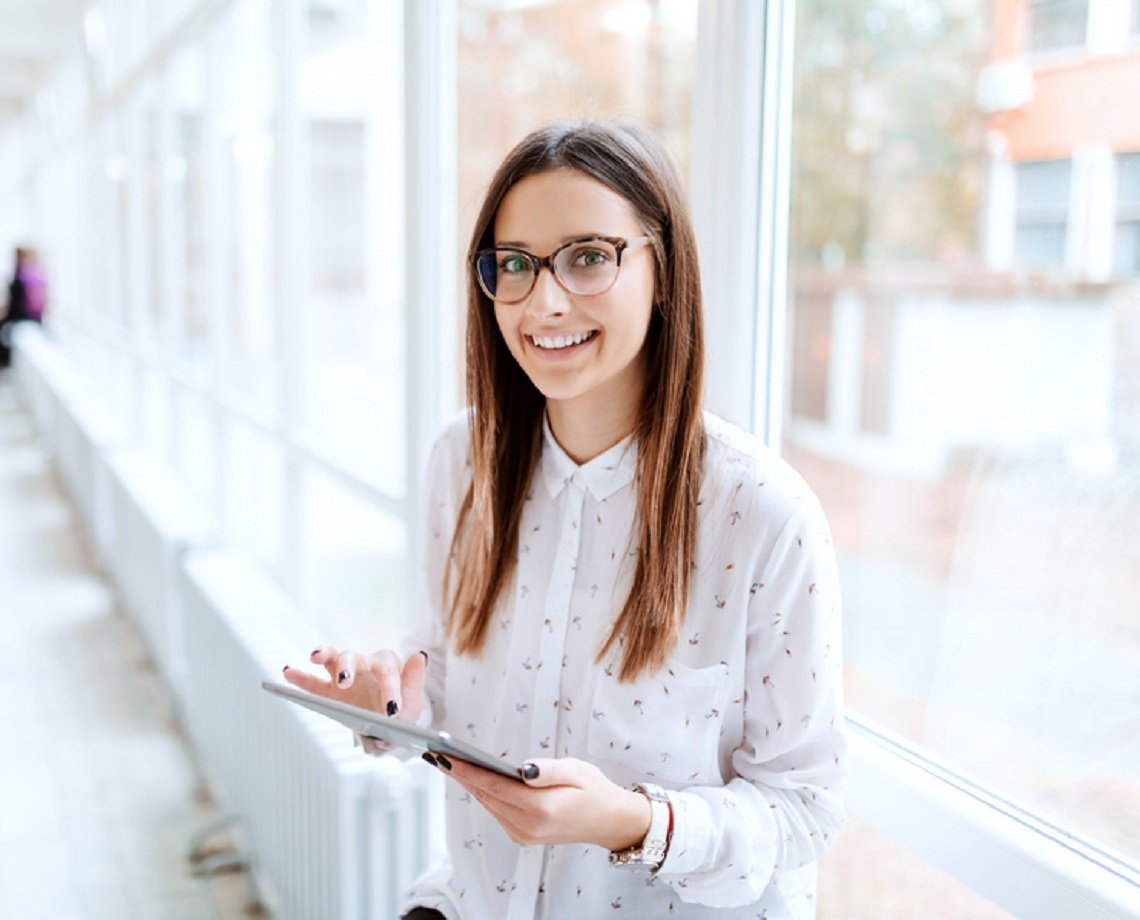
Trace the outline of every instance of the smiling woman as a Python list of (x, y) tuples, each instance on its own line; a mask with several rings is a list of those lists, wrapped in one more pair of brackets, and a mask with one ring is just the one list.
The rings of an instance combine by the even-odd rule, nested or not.
[[(401, 909), (438, 911), (446, 917), (603, 915), (622, 908), (633, 916), (812, 918), (815, 862), (831, 845), (844, 818), (839, 788), (847, 767), (840, 697), (839, 593), (827, 522), (804, 481), (757, 441), (702, 410), (704, 339), (695, 240), (675, 169), (657, 139), (636, 124), (583, 121), (556, 124), (528, 135), (509, 153), (490, 183), (467, 250), (467, 412), (445, 429), (434, 447), (427, 478), (426, 597), (421, 621), (401, 657), (389, 649), (367, 654), (325, 646), (312, 654), (322, 677), (286, 668), (286, 678), (304, 689), (440, 728), (518, 765), (523, 784), (449, 757), (426, 757), (449, 777), (446, 813), (449, 858), (416, 881)], [(373, 754), (388, 750), (362, 738)]]

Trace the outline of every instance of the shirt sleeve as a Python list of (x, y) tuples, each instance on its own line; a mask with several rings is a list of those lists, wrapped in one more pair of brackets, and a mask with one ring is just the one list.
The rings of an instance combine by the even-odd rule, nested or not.
[(797, 869), (821, 857), (835, 839), (846, 815), (839, 790), (846, 771), (846, 743), (842, 720), (840, 598), (834, 551), (825, 519), (815, 502), (803, 502), (781, 530), (766, 561), (758, 564), (757, 582), (764, 586), (752, 601), (748, 616), (744, 738), (730, 758), (734, 775), (724, 787), (696, 786), (669, 793), (675, 811), (674, 832), (667, 857), (658, 874), (686, 901), (723, 908), (757, 901), (777, 871)]

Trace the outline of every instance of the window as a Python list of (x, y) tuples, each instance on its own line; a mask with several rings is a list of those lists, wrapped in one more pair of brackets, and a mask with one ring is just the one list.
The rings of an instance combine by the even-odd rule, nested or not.
[(466, 252), (467, 238), (484, 190), (498, 161), (525, 133), (548, 120), (578, 116), (606, 118), (625, 114), (639, 117), (659, 131), (684, 170), (688, 163), (698, 5), (682, 0), (629, 0), (620, 4), (605, 0), (584, 0), (572, 4), (545, 2), (522, 4), (505, 0), (459, 0), (459, 149), (464, 152), (458, 164), (459, 252)]
[(1140, 153), (1118, 155), (1116, 252), (1115, 269), (1118, 276), (1125, 278), (1134, 278), (1140, 276)]
[(228, 7), (216, 25), (212, 62), (220, 89), (215, 117), (224, 151), (219, 164), (220, 199), (225, 212), (219, 226), (223, 264), (215, 268), (222, 279), (218, 316), (223, 325), (219, 335), (222, 346), (222, 379), (233, 395), (256, 406), (269, 417), (280, 411), (279, 368), (281, 353), (279, 298), (276, 288), (277, 199), (274, 191), (279, 152), (274, 131), (278, 114), (276, 93), (277, 63), (273, 51), (273, 7), (265, 0), (251, 0)]
[(1071, 170), (1071, 161), (1067, 159), (1016, 164), (1017, 185), (1015, 262), (1021, 269), (1060, 271), (1064, 268), (1067, 232)]
[(1046, 51), (1061, 48), (1069, 48), (1083, 45), (1086, 39), (1088, 15), (1088, 0), (1031, 0), (1029, 11), (1029, 47), (1031, 51)]
[(301, 21), (300, 57), (296, 64), (299, 123), (298, 161), (304, 165), (297, 199), (306, 218), (293, 234), (294, 251), (302, 265), (298, 279), (303, 295), (296, 320), (299, 329), (296, 433), (306, 452), (299, 476), (298, 595), (324, 635), (373, 647), (379, 625), (400, 619), (418, 583), (408, 572), (406, 525), (395, 513), (422, 472), (406, 470), (405, 374), (409, 372), (405, 326), (404, 151), (400, 123), (404, 73), (403, 26), (390, 4), (369, 0), (308, 0)]
[[(1016, 267), (1004, 272), (986, 267), (979, 231), (988, 203), (986, 133), (1004, 131), (1026, 150), (1063, 148), (1072, 126), (1045, 117), (1035, 128), (987, 120), (974, 99), (977, 74), (992, 57), (988, 5), (866, 2), (842, 16), (832, 0), (798, 3), (793, 81), (787, 366), (782, 451), (820, 496), (832, 524), (844, 587), (847, 696), (854, 717), (1048, 823), (1136, 864), (1140, 861), (1140, 779), (1128, 741), (1140, 687), (1140, 637), (1133, 626), (1140, 581), (1140, 482), (1136, 475), (1140, 426), (1135, 400), (1140, 354), (1117, 343), (1140, 332), (1132, 301), (1110, 283), (1077, 288), (1064, 275), (1072, 162), (1068, 156), (1018, 163), (1009, 220), (1016, 225)], [(849, 872), (854, 887), (874, 876), (844, 853), (820, 872)], [(1131, 161), (1121, 163), (1121, 195), (1137, 200)], [(910, 916), (904, 906), (875, 907), (875, 917)], [(1140, 119), (1140, 97), (1119, 95), (1134, 119)], [(926, 903), (951, 903), (932, 879)]]
[(170, 244), (172, 278), (170, 286), (174, 347), (178, 353), (200, 365), (206, 364), (210, 321), (207, 263), (208, 227), (206, 172), (206, 66), (204, 50), (198, 43), (180, 50), (167, 73), (168, 112), (171, 150), (163, 171), (170, 215), (167, 225), (173, 237)]
[(398, 116), (403, 66), (399, 44), (400, 30), (391, 28), (390, 14), (375, 2), (357, 2), (311, 5), (306, 22), (304, 54), (298, 74), (306, 148), (308, 213), (306, 289), (310, 292), (304, 314), (301, 425), (323, 439), (325, 446), (393, 493), (404, 487), (402, 374), (404, 370), (402, 140), (389, 126)]

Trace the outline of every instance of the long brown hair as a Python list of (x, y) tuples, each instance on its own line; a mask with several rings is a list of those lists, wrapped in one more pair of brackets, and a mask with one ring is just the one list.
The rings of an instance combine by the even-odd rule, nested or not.
[(460, 653), (476, 654), (482, 649), (490, 619), (513, 573), (522, 507), (540, 451), (544, 398), (512, 357), (498, 329), (493, 304), (480, 289), (471, 266), (476, 251), (493, 246), (493, 224), (504, 195), (524, 177), (559, 168), (569, 168), (593, 178), (628, 200), (652, 244), (656, 266), (655, 307), (644, 344), (646, 377), (636, 429), (638, 552), (633, 582), (623, 609), (598, 655), (600, 661), (616, 644), (623, 649), (619, 678), (626, 682), (662, 667), (678, 640), (685, 613), (695, 550), (697, 507), (704, 452), (702, 417), (704, 344), (697, 248), (680, 182), (668, 155), (651, 133), (631, 122), (574, 121), (552, 125), (529, 134), (509, 153), (493, 177), (474, 227), (468, 252), (466, 361), (473, 481), (461, 505), (444, 582), (444, 596), (449, 598), (448, 631)]

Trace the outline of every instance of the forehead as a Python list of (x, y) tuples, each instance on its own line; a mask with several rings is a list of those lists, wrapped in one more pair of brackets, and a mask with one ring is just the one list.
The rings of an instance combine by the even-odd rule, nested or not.
[(581, 172), (561, 168), (528, 176), (514, 185), (503, 198), (496, 214), (493, 230), (496, 243), (508, 242), (526, 244), (536, 248), (553, 247), (568, 239), (590, 234), (624, 236), (639, 236), (642, 231), (634, 210), (625, 198), (597, 180)]

